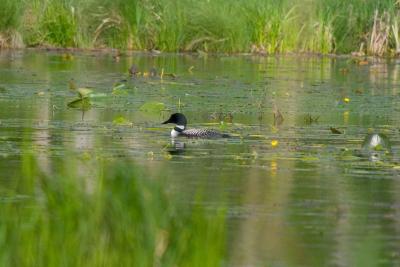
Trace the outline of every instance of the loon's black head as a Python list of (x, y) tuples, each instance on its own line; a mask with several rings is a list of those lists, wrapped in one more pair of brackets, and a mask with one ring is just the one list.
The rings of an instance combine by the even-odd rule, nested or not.
[(168, 120), (162, 123), (162, 124), (173, 123), (180, 126), (186, 126), (187, 122), (186, 117), (181, 113), (173, 113)]
[(167, 121), (163, 122), (163, 124), (172, 123), (176, 124), (175, 125), (171, 132), (171, 137), (174, 138), (182, 134), (186, 127), (187, 122), (186, 118), (183, 114), (179, 113), (173, 113)]

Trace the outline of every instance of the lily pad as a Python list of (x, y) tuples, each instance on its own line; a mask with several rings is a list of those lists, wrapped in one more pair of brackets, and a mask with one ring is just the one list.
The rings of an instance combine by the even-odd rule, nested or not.
[(127, 119), (122, 116), (119, 116), (115, 118), (114, 117), (113, 124), (117, 125), (128, 126), (134, 125), (133, 124), (133, 123)]
[(118, 84), (114, 85), (112, 92), (113, 95), (127, 95), (128, 93), (128, 92), (125, 88), (126, 85), (124, 84)]
[(91, 94), (87, 97), (91, 99), (91, 100), (104, 98), (108, 97), (108, 95), (104, 93), (93, 93)]
[(226, 122), (225, 124), (222, 120), (219, 125), (219, 129), (222, 131), (227, 130), (228, 126)]
[(123, 95), (128, 95), (128, 91), (123, 89), (117, 89), (113, 90), (112, 94), (116, 96)]
[(115, 84), (113, 88), (113, 90), (122, 89), (125, 87), (125, 84)]
[(167, 109), (164, 103), (158, 102), (147, 102), (143, 104), (139, 109), (141, 111), (155, 113), (160, 112)]
[(94, 91), (88, 88), (78, 88), (77, 91), (80, 98), (85, 98), (89, 96), (89, 95)]
[(75, 108), (85, 110), (89, 110), (91, 107), (91, 103), (89, 98), (80, 98), (75, 100), (74, 100), (68, 103), (68, 107), (73, 108)]
[(117, 90), (113, 90), (112, 94), (116, 96), (127, 95), (128, 95), (128, 92), (126, 90), (118, 89)]

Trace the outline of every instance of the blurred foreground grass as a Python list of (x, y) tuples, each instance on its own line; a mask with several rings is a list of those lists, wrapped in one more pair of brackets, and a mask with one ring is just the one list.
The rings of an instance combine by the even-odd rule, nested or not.
[(132, 168), (132, 164), (118, 164), (116, 168), (111, 168), (105, 163), (101, 165), (97, 174), (89, 180), (74, 176), (67, 170), (55, 175), (46, 175), (38, 170), (36, 160), (31, 156), (25, 154), (22, 165), (23, 175), (19, 177), (13, 189), (2, 193), (2, 200), (0, 204), (0, 266), (220, 266), (225, 254), (225, 220), (223, 210), (210, 214), (205, 212), (203, 208), (196, 207), (186, 208), (178, 207), (174, 198), (169, 196), (158, 182), (147, 179), (141, 172)]

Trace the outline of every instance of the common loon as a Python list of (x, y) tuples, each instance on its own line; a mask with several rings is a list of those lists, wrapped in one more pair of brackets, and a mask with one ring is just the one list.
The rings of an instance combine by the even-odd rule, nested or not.
[(226, 138), (230, 136), (226, 134), (223, 134), (215, 130), (209, 129), (186, 129), (187, 121), (186, 117), (181, 113), (175, 113), (171, 115), (169, 119), (161, 124), (174, 123), (175, 127), (171, 130), (171, 138), (175, 138), (179, 136), (183, 136), (191, 138), (218, 138), (222, 137)]
[(362, 149), (373, 151), (371, 150), (378, 151), (390, 151), (391, 147), (389, 139), (386, 135), (379, 133), (372, 133), (374, 134), (369, 134), (365, 137), (362, 145)]
[(391, 143), (388, 137), (385, 135), (381, 133), (372, 133), (367, 135), (364, 139), (364, 140), (360, 149), (355, 150), (355, 155), (360, 157), (367, 158), (372, 161), (382, 160), (391, 156)]

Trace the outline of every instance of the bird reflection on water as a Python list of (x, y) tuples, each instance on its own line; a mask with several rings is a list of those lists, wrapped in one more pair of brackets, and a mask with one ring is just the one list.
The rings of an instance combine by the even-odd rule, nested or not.
[(174, 139), (176, 138), (171, 138), (171, 144), (167, 149), (168, 153), (172, 155), (179, 155), (184, 154), (186, 146), (185, 142), (184, 142), (180, 140)]

